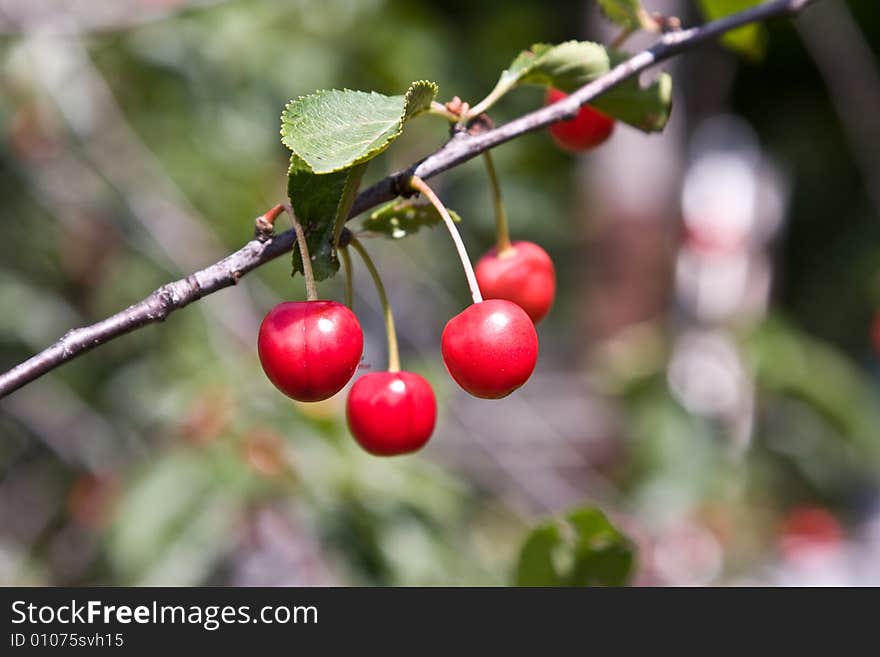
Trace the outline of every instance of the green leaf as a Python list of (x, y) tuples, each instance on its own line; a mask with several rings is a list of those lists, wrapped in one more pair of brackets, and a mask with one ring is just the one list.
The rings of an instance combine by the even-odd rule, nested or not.
[(509, 68), (503, 72), (500, 81), (512, 87), (521, 84), (533, 84), (556, 87), (564, 91), (571, 91), (587, 83), (609, 70), (609, 57), (604, 47), (599, 44), (591, 42), (568, 41), (557, 45), (542, 43), (533, 44), (530, 49), (521, 52), (514, 60)]
[(517, 586), (623, 586), (628, 582), (634, 567), (634, 547), (631, 541), (609, 522), (602, 512), (592, 507), (583, 507), (570, 512), (564, 519), (543, 522), (529, 534), (520, 552), (515, 581)]
[[(367, 231), (384, 234), (394, 239), (400, 239), (408, 236), (416, 232), (423, 227), (433, 227), (442, 221), (440, 214), (433, 205), (417, 202), (413, 199), (395, 199), (376, 210), (362, 224), (363, 229)], [(456, 223), (461, 221), (459, 215), (450, 209), (449, 214)]]
[(322, 90), (289, 102), (283, 111), (281, 134), (283, 143), (315, 174), (329, 174), (368, 161), (386, 149), (402, 132), (405, 122), (428, 109), (437, 92), (437, 84), (427, 81), (418, 81), (411, 84), (404, 96), (387, 96), (373, 92), (346, 90)]
[[(189, 450), (176, 450), (150, 461), (139, 475), (133, 478), (119, 502), (120, 508), (108, 530), (107, 541), (107, 555), (116, 572), (128, 584), (164, 583), (179, 582), (186, 585), (194, 585), (207, 575), (222, 550), (220, 537), (228, 533), (235, 513), (235, 502), (211, 471), (211, 463), (204, 454)], [(161, 573), (174, 573), (163, 578)]]
[[(353, 168), (329, 174), (317, 175), (311, 172), (303, 161), (294, 154), (291, 157), (288, 175), (288, 195), (295, 213), (305, 233), (315, 279), (319, 281), (335, 275), (339, 268), (339, 262), (333, 247), (333, 240), (336, 212), (344, 194), (347, 181), (352, 174)], [(303, 273), (301, 255), (297, 247), (293, 249), (293, 272)]]
[[(721, 43), (730, 49), (752, 60), (760, 60), (765, 56), (767, 41), (767, 32), (765, 27), (758, 23), (752, 23), (726, 33), (720, 39)], [(699, 0), (698, 4), (706, 20), (715, 20), (762, 4), (763, 0)]]
[[(387, 148), (402, 132), (407, 121), (428, 109), (437, 92), (437, 84), (427, 81), (412, 82), (405, 95), (393, 96), (347, 90), (324, 90), (292, 101), (283, 109), (281, 130), (282, 142), (292, 151), (288, 176), (288, 195), (295, 213), (305, 232), (315, 278), (318, 282), (333, 275), (339, 270), (339, 262), (333, 246), (336, 225), (346, 220), (366, 163)], [(302, 257), (297, 248), (293, 251), (293, 273), (302, 272)]]
[(621, 27), (626, 30), (633, 31), (641, 27), (643, 11), (640, 0), (598, 0), (599, 7), (604, 16)]
[(621, 586), (626, 584), (634, 565), (634, 550), (630, 541), (615, 527), (609, 522), (602, 512), (594, 508), (585, 507), (574, 511), (567, 516), (568, 521), (577, 534), (574, 563), (569, 579), (569, 584), (575, 586)]
[[(621, 53), (609, 53), (600, 43), (569, 41), (557, 45), (545, 44), (536, 44), (516, 57), (509, 68), (503, 72), (494, 93), (500, 95), (520, 84), (533, 84), (556, 88), (569, 94), (609, 71), (611, 67), (627, 57)], [(650, 84), (643, 88), (636, 78), (628, 79), (597, 98), (591, 104), (607, 114), (632, 126), (647, 132), (661, 131), (665, 126), (671, 112), (672, 80), (668, 74), (662, 73)]]
[[(644, 88), (636, 76), (625, 80), (591, 102), (593, 106), (611, 116), (645, 132), (658, 132), (663, 130), (669, 119), (672, 107), (672, 78), (668, 73), (662, 72)], [(612, 56), (612, 65), (616, 65), (627, 58), (627, 54), (615, 53)]]
[(534, 529), (529, 535), (520, 552), (515, 582), (517, 586), (563, 586), (564, 582), (556, 569), (553, 554), (557, 547), (562, 544), (562, 537), (559, 528), (554, 524), (545, 524)]
[[(845, 356), (829, 345), (810, 337), (779, 318), (771, 317), (763, 322), (750, 338), (751, 359), (757, 382), (763, 389), (800, 399), (824, 418), (846, 438), (864, 444), (877, 454), (876, 428), (880, 423), (880, 406), (877, 402), (876, 393), (865, 373)], [(821, 372), (823, 376), (811, 376), (815, 372)]]

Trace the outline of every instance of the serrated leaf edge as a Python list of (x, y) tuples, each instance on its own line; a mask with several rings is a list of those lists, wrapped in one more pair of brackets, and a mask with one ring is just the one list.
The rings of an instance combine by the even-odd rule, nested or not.
[[(286, 118), (296, 105), (310, 98), (316, 98), (323, 94), (335, 92), (347, 92), (385, 98), (394, 98), (374, 91), (368, 92), (346, 88), (340, 89), (320, 89), (308, 94), (298, 96), (286, 103), (280, 117), (281, 125), (280, 132), (282, 144), (286, 147), (302, 161), (310, 172), (316, 175), (322, 175), (336, 173), (371, 160), (387, 149), (394, 140), (402, 134), (405, 125), (408, 120), (417, 116), (428, 109), (439, 90), (438, 85), (432, 81), (424, 80), (418, 80), (411, 83), (403, 95), (403, 107), (397, 121), (397, 129), (389, 133), (383, 143), (362, 156), (344, 165), (330, 169), (316, 171), (296, 149), (286, 142), (286, 126), (296, 126)], [(430, 93), (427, 102), (420, 106), (412, 107), (413, 95), (423, 89), (427, 89)]]

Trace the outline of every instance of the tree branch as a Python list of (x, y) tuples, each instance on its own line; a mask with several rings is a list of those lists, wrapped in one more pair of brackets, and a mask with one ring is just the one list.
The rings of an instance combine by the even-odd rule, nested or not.
[[(673, 56), (740, 26), (780, 16), (796, 14), (813, 0), (775, 0), (702, 26), (663, 35), (652, 47), (637, 54), (560, 101), (524, 115), (497, 128), (475, 135), (459, 132), (439, 150), (415, 165), (391, 175), (360, 193), (355, 200), (349, 218), (405, 193), (407, 180), (414, 175), (426, 179), (463, 163), (494, 147), (562, 119), (572, 118), (580, 107), (625, 80)], [(95, 324), (71, 330), (53, 345), (0, 376), (0, 399), (77, 356), (117, 337), (152, 323), (161, 322), (171, 313), (221, 289), (234, 285), (243, 275), (290, 250), (295, 242), (295, 232), (290, 230), (263, 241), (255, 239), (222, 260), (185, 278), (164, 285), (139, 302)]]

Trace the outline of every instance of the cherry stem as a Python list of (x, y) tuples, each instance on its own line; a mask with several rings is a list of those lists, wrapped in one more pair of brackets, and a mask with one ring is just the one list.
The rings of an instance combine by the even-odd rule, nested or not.
[(360, 255), (374, 282), (382, 308), (385, 321), (388, 347), (388, 372), (400, 372), (400, 362), (396, 330), (392, 310), (383, 284), (377, 268), (366, 250), (356, 237), (352, 237), (350, 244)]
[(302, 227), (298, 221), (291, 205), (288, 204), (284, 206), (290, 216), (296, 236), (297, 244), (299, 249), (305, 281), (307, 300), (314, 301), (318, 299), (317, 289), (308, 248), (305, 236)]
[(482, 295), (471, 263), (464, 244), (452, 218), (443, 204), (430, 187), (419, 176), (412, 176), (409, 180), (409, 184), (412, 189), (422, 194), (434, 205), (444, 222), (453, 240), (466, 277), (469, 285), (472, 298), (474, 303), (479, 303), (483, 301)]
[(507, 81), (499, 80), (495, 87), (491, 91), (484, 99), (472, 107), (468, 109), (467, 113), (462, 113), (465, 120), (471, 119), (484, 113), (514, 87)]
[(503, 202), (500, 184), (490, 151), (486, 150), (483, 154), (492, 192), (496, 224), (496, 234), (497, 238), (496, 245), (497, 255), (501, 256), (512, 249), (509, 232), (506, 210)]
[(353, 288), (352, 265), (350, 255), (347, 247), (344, 247), (339, 250), (339, 254), (343, 264), (345, 277), (344, 300), (345, 305), (351, 310), (353, 307)]

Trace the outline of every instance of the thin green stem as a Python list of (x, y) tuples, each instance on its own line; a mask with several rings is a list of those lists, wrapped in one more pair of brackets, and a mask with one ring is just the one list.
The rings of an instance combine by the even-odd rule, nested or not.
[(338, 204), (334, 221), (334, 229), (333, 242), (334, 248), (338, 250), (339, 243), (345, 224), (348, 219), (353, 204), (362, 178), (368, 163), (365, 163), (352, 167), (347, 176), (342, 195)]
[(510, 239), (508, 222), (505, 208), (502, 197), (500, 184), (491, 154), (489, 150), (483, 152), (484, 161), (489, 178), (492, 194), (496, 225), (496, 249), (499, 256), (507, 252), (512, 248)]
[(419, 176), (412, 176), (409, 181), (410, 188), (424, 195), (434, 206), (442, 218), (453, 240), (468, 282), (472, 298), (474, 303), (479, 303), (483, 301), (482, 295), (470, 260), (466, 251), (465, 246), (453, 220), (443, 204), (430, 187)]
[(503, 76), (488, 95), (481, 101), (469, 109), (465, 119), (473, 118), (487, 111), (499, 100), (515, 86), (508, 80), (505, 80)]
[(446, 108), (443, 104), (433, 100), (428, 111), (429, 114), (445, 118), (452, 123), (455, 123), (459, 121), (460, 117)]
[(349, 309), (353, 309), (353, 288), (352, 265), (350, 255), (347, 247), (342, 247), (339, 252), (343, 265), (345, 278), (344, 299), (344, 303)]
[(296, 236), (297, 244), (299, 249), (305, 281), (307, 300), (314, 301), (318, 299), (317, 289), (313, 271), (308, 247), (302, 227), (297, 219), (293, 210), (292, 206), (288, 204), (285, 207), (290, 216)]
[(367, 251), (356, 237), (352, 237), (351, 245), (359, 254), (373, 279), (382, 308), (385, 321), (388, 346), (388, 372), (400, 372), (400, 363), (397, 338), (392, 310), (383, 284), (380, 275)]

